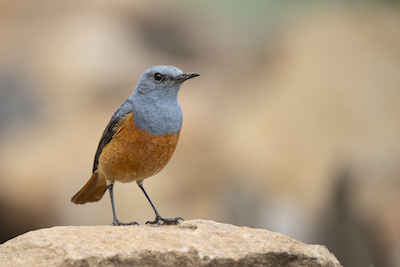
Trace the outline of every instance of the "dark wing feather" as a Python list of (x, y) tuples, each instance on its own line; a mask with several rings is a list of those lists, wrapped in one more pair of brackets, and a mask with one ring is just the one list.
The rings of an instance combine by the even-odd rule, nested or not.
[(106, 127), (101, 138), (95, 155), (93, 169), (93, 174), (97, 169), (97, 167), (99, 162), (99, 158), (103, 149), (112, 139), (116, 131), (114, 130), (116, 125), (117, 125), (124, 116), (132, 112), (132, 103), (130, 100), (126, 100), (122, 105), (117, 108), (112, 117), (110, 121)]
[(115, 126), (117, 125), (120, 119), (121, 118), (112, 118), (105, 129), (102, 136), (100, 141), (95, 155), (93, 169), (93, 173), (97, 170), (97, 166), (99, 161), (99, 157), (103, 149), (112, 139), (116, 131), (114, 131)]

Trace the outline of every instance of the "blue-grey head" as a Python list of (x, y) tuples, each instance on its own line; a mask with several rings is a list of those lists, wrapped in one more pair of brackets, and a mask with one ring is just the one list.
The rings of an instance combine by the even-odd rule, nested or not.
[(127, 101), (131, 102), (134, 114), (135, 125), (139, 128), (145, 130), (155, 135), (164, 135), (170, 133), (179, 133), (182, 123), (182, 112), (177, 97), (179, 89), (183, 82), (189, 79), (201, 75), (198, 73), (192, 72), (188, 73), (184, 73), (179, 69), (173, 66), (163, 65), (159, 65), (147, 69), (142, 75), (134, 91)]

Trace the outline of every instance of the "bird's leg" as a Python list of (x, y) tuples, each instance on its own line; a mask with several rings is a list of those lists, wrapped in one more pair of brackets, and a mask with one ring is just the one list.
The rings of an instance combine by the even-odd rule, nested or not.
[(179, 224), (179, 220), (183, 220), (184, 219), (180, 217), (172, 218), (163, 218), (159, 213), (152, 202), (150, 198), (145, 190), (143, 186), (143, 182), (142, 180), (137, 182), (138, 185), (141, 189), (145, 195), (152, 207), (155, 213), (156, 217), (154, 221), (149, 221), (145, 223), (148, 224), (157, 224), (162, 225), (160, 224), (170, 225), (174, 225)]
[(117, 217), (116, 214), (114, 202), (113, 189), (114, 181), (112, 181), (107, 187), (109, 191), (110, 195), (111, 202), (113, 214), (113, 221), (112, 225), (114, 226), (125, 225), (140, 225), (137, 222), (125, 223), (120, 222)]

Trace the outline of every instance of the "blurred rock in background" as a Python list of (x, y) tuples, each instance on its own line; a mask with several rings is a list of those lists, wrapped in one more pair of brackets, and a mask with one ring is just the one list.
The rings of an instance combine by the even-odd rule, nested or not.
[[(305, 242), (326, 244), (344, 266), (400, 266), (400, 7), (397, 1), (324, 1), (316, 5), (306, 1), (246, 1), (88, 1), (4, 1), (0, 3), (0, 234), (1, 242), (29, 230), (56, 225), (103, 225), (111, 223), (112, 215), (108, 194), (98, 203), (76, 206), (69, 199), (90, 177), (94, 154), (103, 130), (115, 108), (130, 95), (143, 71), (154, 64), (172, 64), (186, 71), (201, 72), (201, 78), (184, 86), (179, 98), (185, 116), (180, 142), (174, 156), (163, 172), (145, 182), (148, 191), (163, 216), (181, 216), (187, 219), (201, 218), (277, 231)], [(153, 211), (135, 183), (116, 185), (116, 206), (120, 220), (144, 222), (153, 219)]]

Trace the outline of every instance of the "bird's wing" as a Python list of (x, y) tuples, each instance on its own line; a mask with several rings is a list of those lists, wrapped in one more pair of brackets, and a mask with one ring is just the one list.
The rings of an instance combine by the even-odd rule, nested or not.
[(115, 128), (126, 115), (132, 112), (132, 102), (131, 102), (127, 100), (120, 106), (116, 109), (108, 124), (105, 129), (101, 138), (95, 155), (93, 169), (93, 174), (97, 169), (97, 167), (99, 162), (99, 158), (101, 154), (104, 147), (111, 141), (113, 137), (116, 132)]

